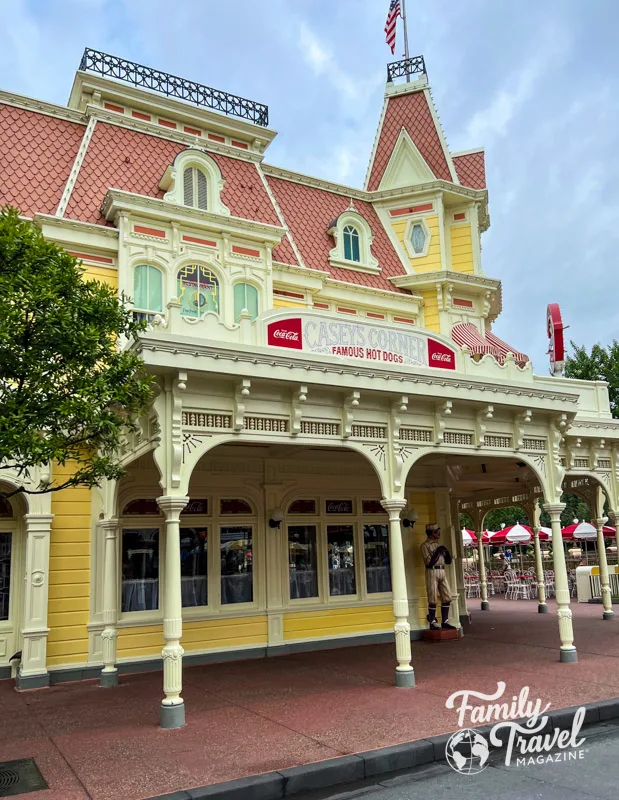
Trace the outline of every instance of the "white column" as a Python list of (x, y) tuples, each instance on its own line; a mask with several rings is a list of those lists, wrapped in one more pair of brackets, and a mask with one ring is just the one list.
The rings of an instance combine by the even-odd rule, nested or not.
[(553, 550), (553, 564), (555, 576), (555, 587), (560, 638), (561, 642), (560, 651), (560, 662), (577, 662), (577, 652), (573, 642), (572, 613), (570, 607), (570, 595), (565, 556), (561, 531), (560, 516), (565, 507), (564, 503), (544, 504), (544, 509), (549, 513), (551, 522)]
[(22, 655), (16, 682), (18, 689), (40, 688), (49, 684), (49, 676), (46, 665), (46, 647), (49, 630), (47, 623), (49, 580), (49, 556), (51, 523), (54, 515), (43, 515), (27, 514), (24, 518), (26, 525), (26, 536), (25, 599), (22, 630)]
[(538, 613), (548, 613), (548, 608), (546, 600), (544, 573), (540, 542), (539, 537), (539, 526), (537, 521), (533, 528), (534, 536), (534, 544), (536, 571), (536, 575), (538, 594)]
[(118, 674), (116, 666), (117, 640), (118, 598), (119, 591), (117, 574), (118, 552), (117, 554), (118, 524), (118, 519), (99, 520), (97, 528), (104, 537), (103, 594), (103, 620), (105, 627), (101, 634), (102, 642), (103, 667), (100, 678), (100, 685), (104, 687), (116, 686), (118, 682)]
[(615, 615), (612, 606), (611, 592), (609, 582), (609, 573), (603, 531), (604, 519), (599, 515), (593, 522), (597, 529), (597, 543), (599, 562), (602, 603), (603, 607), (603, 620), (612, 619)]
[(487, 576), (486, 572), (484, 551), (482, 543), (482, 535), (480, 530), (478, 533), (478, 562), (480, 578), (480, 585), (481, 589), (480, 593), (481, 597), (481, 610), (489, 610), (488, 594), (487, 589)]
[(411, 662), (410, 626), (408, 616), (408, 603), (403, 545), (400, 517), (400, 513), (406, 504), (406, 500), (383, 500), (382, 505), (389, 515), (389, 542), (393, 608), (395, 620), (395, 639), (397, 664), (396, 669), (395, 686), (409, 689), (415, 685), (414, 671)]
[(163, 687), (165, 696), (162, 701), (160, 715), (160, 727), (165, 728), (177, 728), (183, 726), (185, 722), (184, 702), (181, 696), (182, 684), (182, 658), (184, 651), (180, 643), (182, 635), (182, 607), (181, 584), (180, 542), (179, 529), (181, 512), (189, 501), (189, 497), (163, 496), (157, 499), (158, 504), (166, 518), (164, 538), (165, 546), (163, 593), (163, 631), (165, 643), (162, 651), (163, 665)]

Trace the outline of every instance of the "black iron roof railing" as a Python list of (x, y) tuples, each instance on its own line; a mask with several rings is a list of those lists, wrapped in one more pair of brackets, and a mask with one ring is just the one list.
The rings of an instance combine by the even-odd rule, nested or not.
[(394, 78), (409, 76), (415, 74), (425, 74), (427, 75), (423, 56), (417, 56), (410, 58), (387, 64), (387, 82), (392, 82)]
[(182, 78), (89, 48), (85, 48), (78, 70), (89, 71), (130, 83), (137, 87), (143, 87), (173, 97), (244, 119), (262, 126), (268, 126), (268, 106)]

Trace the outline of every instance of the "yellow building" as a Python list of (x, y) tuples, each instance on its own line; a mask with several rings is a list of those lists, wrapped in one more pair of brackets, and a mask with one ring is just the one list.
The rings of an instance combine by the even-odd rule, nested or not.
[[(501, 306), (500, 282), (482, 271), (479, 240), (489, 224), (483, 149), (451, 154), (438, 121), (421, 58), (396, 65), (413, 79), (399, 84), (390, 79), (363, 190), (270, 166), (265, 155), (274, 136), (265, 106), (182, 81), (171, 82), (120, 60), (87, 50), (66, 107), (0, 92), (2, 202), (15, 205), (53, 240), (81, 259), (88, 273), (130, 295), (136, 314), (150, 322), (137, 347), (160, 390), (137, 435), (124, 444), (125, 477), (117, 484), (14, 499), (0, 507), (0, 676), (9, 677), (11, 655), (21, 651), (16, 678), (21, 689), (92, 676), (111, 686), (122, 672), (164, 668), (163, 727), (183, 724), (182, 664), (256, 656), (396, 639), (396, 685), (414, 686), (410, 641), (421, 636), (426, 624), (425, 567), (418, 552), (428, 523), (438, 523), (455, 560), (447, 569), (453, 593), (449, 621), (458, 627), (466, 617), (458, 502), (481, 524), (485, 510), (518, 500), (531, 508), (543, 496), (557, 532), (565, 479), (573, 491), (596, 493), (617, 509), (618, 425), (611, 419), (606, 384), (535, 376), (529, 359), (491, 333)], [(561, 661), (576, 660), (563, 550), (554, 548)], [(101, 76), (113, 65), (120, 67), (128, 82)], [(148, 79), (177, 96), (148, 91)], [(19, 480), (3, 473), (9, 489)], [(66, 473), (51, 464), (54, 480)]]

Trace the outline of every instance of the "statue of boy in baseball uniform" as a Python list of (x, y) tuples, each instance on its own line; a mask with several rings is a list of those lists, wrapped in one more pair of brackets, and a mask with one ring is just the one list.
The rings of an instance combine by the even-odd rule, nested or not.
[[(429, 524), (426, 528), (426, 541), (421, 544), (421, 553), (426, 567), (425, 573), (428, 602), (428, 613), (427, 618), (430, 628), (435, 630), (442, 629), (456, 629), (448, 621), (450, 604), (452, 597), (444, 566), (451, 564), (452, 556), (444, 545), (439, 544), (440, 534), (440, 527), (436, 524)], [(441, 601), (441, 609), (442, 625), (439, 624), (436, 618), (437, 596)]]

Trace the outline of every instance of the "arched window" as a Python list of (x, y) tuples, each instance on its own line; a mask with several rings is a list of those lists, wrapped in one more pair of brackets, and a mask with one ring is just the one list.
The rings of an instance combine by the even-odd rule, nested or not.
[(153, 313), (162, 313), (163, 307), (162, 272), (155, 267), (144, 265), (135, 266), (134, 273), (133, 303), (136, 313), (147, 312), (152, 313), (143, 315), (147, 318), (152, 317)]
[(199, 265), (187, 265), (179, 270), (177, 277), (177, 286), (178, 296), (181, 306), (181, 315), (188, 317), (199, 318), (209, 311), (219, 313), (219, 281), (213, 272), (206, 267)]
[(356, 262), (360, 262), (360, 242), (359, 231), (352, 225), (345, 226), (343, 231), (344, 247), (344, 256), (345, 260)]
[(234, 319), (238, 322), (241, 314), (245, 309), (248, 313), (253, 321), (258, 315), (258, 293), (255, 287), (246, 283), (238, 283), (234, 285)]
[(204, 172), (196, 167), (189, 167), (184, 170), (183, 181), (183, 199), (184, 205), (204, 210), (208, 210), (208, 185), (207, 178)]

